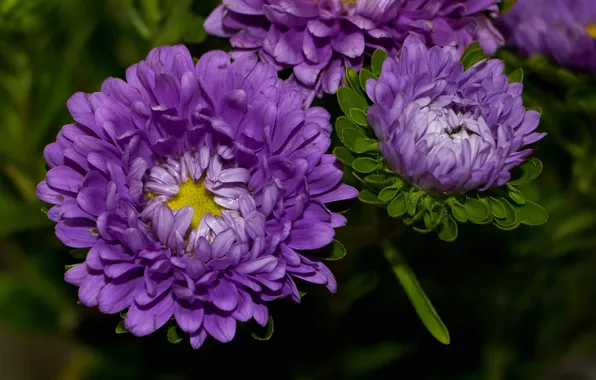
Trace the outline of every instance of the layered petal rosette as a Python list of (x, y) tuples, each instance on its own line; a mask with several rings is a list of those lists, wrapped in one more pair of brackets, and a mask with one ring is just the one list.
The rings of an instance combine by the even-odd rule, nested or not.
[[(526, 109), (522, 103), (522, 83), (513, 81), (503, 72), (504, 66), (501, 60), (479, 58), (477, 63), (467, 62), (478, 53), (466, 53), (462, 59), (471, 65), (466, 71), (454, 47), (434, 47), (429, 49), (417, 35), (411, 35), (405, 41), (398, 55), (381, 60), (373, 58), (373, 71), (361, 70), (359, 81), (372, 104), (368, 109), (359, 110), (367, 101), (358, 98), (358, 89), (342, 88), (338, 91), (339, 102), (348, 118), (340, 118), (337, 125), (338, 134), (351, 153), (341, 150), (335, 153), (346, 163), (350, 164), (366, 186), (359, 198), (365, 202), (385, 204), (391, 217), (407, 215), (406, 224), (422, 223), (421, 232), (439, 229), (439, 236), (445, 240), (453, 240), (458, 235), (454, 219), (461, 222), (471, 221), (482, 224), (493, 222), (503, 229), (516, 228), (520, 223), (537, 224), (545, 222), (546, 214), (541, 207), (525, 199), (518, 187), (537, 177), (543, 167), (537, 159), (528, 160), (533, 145), (546, 135), (535, 131), (541, 118), (539, 112)], [(524, 170), (516, 169), (523, 164)]]
[(596, 73), (596, 2), (592, 0), (518, 0), (512, 8), (498, 20), (498, 24), (506, 37), (507, 45), (515, 49), (525, 56), (530, 56), (538, 54), (545, 55), (551, 58), (558, 64), (571, 69), (578, 69)]
[(54, 205), (47, 214), (56, 224), (56, 235), (67, 247), (90, 248), (84, 262), (65, 272), (65, 280), (79, 287), (80, 302), (87, 306), (98, 306), (101, 312), (111, 314), (128, 309), (124, 327), (136, 336), (149, 335), (172, 319), (189, 336), (192, 347), (200, 348), (208, 334), (224, 343), (235, 336), (237, 321), (254, 320), (264, 326), (268, 321), (267, 302), (282, 298), (301, 300), (294, 278), (324, 285), (334, 293), (337, 285), (331, 271), (318, 261), (307, 257), (304, 252), (331, 244), (335, 228), (345, 224), (345, 217), (327, 210), (326, 203), (355, 197), (355, 190), (341, 183), (342, 170), (335, 158), (325, 153), (330, 144), (330, 115), (323, 108), (302, 109), (301, 90), (278, 79), (275, 69), (250, 54), (232, 62), (225, 52), (215, 51), (205, 54), (195, 65), (185, 46), (154, 48), (145, 60), (127, 69), (126, 80), (107, 78), (98, 94), (76, 93), (67, 104), (75, 123), (63, 127), (56, 141), (46, 147), (44, 154), (50, 170), (36, 190), (40, 199)]
[(358, 0), (283, 0), (227, 0), (215, 10), (205, 22), (205, 28), (208, 33), (223, 37), (228, 37), (237, 55), (246, 52), (258, 52), (262, 60), (275, 65), (278, 70), (293, 69), (289, 80), (300, 85), (306, 93), (306, 104), (310, 104), (315, 95), (334, 94), (340, 85), (346, 68), (351, 67), (358, 71), (362, 66), (365, 56), (379, 47), (394, 55), (409, 32), (415, 31), (428, 38), (428, 44), (457, 45), (462, 52), (467, 44), (480, 38), (490, 50), (497, 43), (493, 34), (499, 37), (483, 12), (497, 12), (496, 0), (452, 1), (384, 0), (380, 1)]
[(404, 179), (426, 191), (449, 194), (460, 194), (473, 190), (484, 191), (492, 187), (502, 186), (511, 179), (510, 171), (521, 164), (533, 152), (528, 146), (542, 138), (545, 134), (535, 132), (540, 118), (538, 111), (526, 110), (522, 103), (522, 83), (508, 83), (508, 77), (503, 72), (503, 63), (499, 60), (483, 60), (465, 71), (456, 53), (452, 47), (427, 49), (417, 37), (411, 36), (406, 41), (398, 57), (385, 60), (380, 78), (367, 81), (367, 93), (374, 103), (368, 111), (368, 120), (380, 142), (380, 149), (390, 167)]

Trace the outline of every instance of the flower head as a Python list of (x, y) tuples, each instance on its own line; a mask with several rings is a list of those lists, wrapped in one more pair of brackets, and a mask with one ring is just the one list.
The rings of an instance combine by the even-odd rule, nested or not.
[(428, 192), (447, 194), (460, 194), (472, 190), (484, 191), (492, 187), (502, 186), (511, 179), (510, 170), (520, 165), (532, 151), (528, 146), (542, 138), (545, 134), (534, 132), (540, 119), (538, 111), (526, 110), (522, 104), (522, 83), (508, 83), (508, 78), (503, 72), (503, 63), (498, 60), (483, 60), (465, 71), (453, 47), (434, 47), (429, 50), (417, 36), (411, 36), (406, 39), (398, 57), (385, 59), (380, 78), (367, 81), (367, 92), (373, 103), (368, 112), (368, 120), (380, 142), (379, 147), (388, 165), (403, 179)]
[(496, 0), (472, 0), (462, 1), (440, 0), (434, 1), (420, 0), (384, 0), (380, 1), (360, 0), (291, 0), (285, 1), (263, 0), (230, 0), (219, 6), (206, 21), (205, 28), (211, 34), (229, 38), (237, 54), (257, 51), (262, 60), (274, 64), (278, 70), (292, 68), (291, 81), (300, 85), (306, 93), (306, 104), (310, 104), (315, 95), (334, 94), (340, 85), (347, 66), (358, 70), (363, 66), (364, 56), (379, 47), (394, 55), (409, 32), (414, 31), (426, 37), (429, 44), (449, 45), (454, 43), (462, 52), (467, 44), (479, 38), (488, 49), (499, 43), (491, 36), (498, 35), (483, 12), (488, 11), (497, 12)]
[(85, 261), (66, 272), (65, 280), (79, 287), (80, 302), (87, 306), (99, 306), (100, 311), (111, 314), (128, 309), (124, 327), (139, 337), (153, 332), (173, 318), (179, 327), (189, 334), (192, 347), (200, 347), (208, 334), (225, 343), (235, 336), (236, 322), (252, 319), (265, 326), (268, 319), (267, 302), (281, 298), (300, 299), (294, 278), (324, 285), (333, 292), (336, 288), (334, 277), (324, 265), (305, 256), (301, 251), (318, 249), (332, 242), (335, 228), (344, 225), (345, 217), (327, 210), (325, 203), (355, 197), (355, 190), (341, 183), (342, 171), (333, 156), (325, 154), (330, 144), (330, 116), (323, 108), (302, 109), (301, 90), (278, 79), (275, 69), (250, 54), (231, 63), (228, 55), (220, 50), (207, 53), (195, 65), (185, 46), (154, 48), (146, 59), (128, 68), (125, 81), (109, 77), (97, 94), (76, 93), (67, 104), (75, 123), (63, 127), (56, 141), (46, 147), (44, 154), (50, 169), (45, 180), (36, 188), (39, 198), (54, 205), (47, 214), (56, 223), (56, 236), (69, 247), (90, 248)]
[(596, 3), (592, 0), (518, 0), (512, 8), (497, 21), (506, 37), (507, 44), (527, 56), (538, 54), (543, 54), (550, 57), (559, 64), (568, 68), (585, 70), (596, 73)]

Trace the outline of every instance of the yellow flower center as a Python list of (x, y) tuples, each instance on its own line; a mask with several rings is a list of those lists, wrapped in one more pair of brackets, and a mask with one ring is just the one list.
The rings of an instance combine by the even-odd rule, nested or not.
[(194, 212), (191, 226), (192, 230), (197, 228), (203, 216), (207, 213), (211, 213), (214, 215), (220, 215), (221, 208), (214, 200), (214, 196), (210, 191), (205, 188), (203, 178), (197, 183), (191, 180), (179, 185), (180, 191), (164, 204), (175, 210), (177, 210), (185, 206), (193, 207)]
[(587, 34), (594, 38), (596, 38), (596, 23), (590, 23), (592, 24), (588, 24), (585, 28), (586, 33), (587, 31)]

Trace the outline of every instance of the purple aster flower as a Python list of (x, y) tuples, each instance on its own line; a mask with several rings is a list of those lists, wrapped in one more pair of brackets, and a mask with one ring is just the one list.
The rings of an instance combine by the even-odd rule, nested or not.
[(596, 2), (592, 0), (517, 0), (516, 4), (504, 15), (498, 21), (507, 39), (507, 44), (526, 56), (541, 54), (549, 56), (559, 64), (568, 68), (585, 70), (596, 73)]
[(366, 85), (367, 92), (373, 103), (368, 112), (368, 120), (380, 141), (380, 149), (390, 167), (405, 180), (427, 191), (448, 194), (458, 194), (473, 190), (483, 191), (492, 187), (501, 186), (510, 180), (510, 170), (521, 164), (532, 151), (528, 146), (541, 139), (546, 134), (534, 132), (540, 119), (538, 111), (526, 110), (522, 104), (522, 83), (508, 83), (508, 78), (503, 72), (503, 63), (499, 60), (484, 60), (464, 71), (454, 47), (434, 47), (429, 50), (417, 36), (410, 36), (406, 40), (397, 58), (389, 58), (384, 62), (379, 80), (369, 79)]
[(262, 60), (275, 66), (279, 70), (291, 67), (292, 73), (289, 80), (300, 85), (305, 90), (305, 103), (310, 104), (315, 95), (334, 94), (342, 82), (346, 67), (352, 67), (358, 71), (362, 66), (365, 56), (379, 47), (394, 55), (409, 31), (416, 31), (427, 37), (430, 44), (457, 44), (461, 52), (471, 42), (479, 38), (491, 50), (497, 42), (491, 39), (495, 31), (483, 11), (497, 12), (496, 0), (469, 0), (465, 1), (445, 0), (434, 1), (420, 0), (382, 0), (378, 1), (362, 0), (228, 0), (218, 7), (205, 22), (205, 28), (208, 33), (223, 37), (229, 37), (236, 54), (247, 52), (258, 52)]
[(488, 54), (492, 54), (505, 43), (502, 36), (492, 23), (491, 19), (497, 16), (499, 12), (498, 4), (502, 0), (404, 0), (402, 9), (397, 20), (394, 25), (406, 35), (410, 32), (415, 32), (425, 37), (428, 46), (436, 45), (441, 46), (455, 45), (461, 54), (466, 47), (474, 41), (478, 41), (483, 49)]
[(341, 183), (342, 171), (334, 157), (325, 153), (330, 144), (330, 115), (322, 108), (302, 109), (301, 90), (278, 79), (275, 69), (250, 54), (231, 63), (228, 54), (217, 50), (204, 55), (195, 66), (185, 46), (152, 49), (146, 60), (127, 69), (126, 80), (107, 78), (98, 94), (76, 93), (66, 104), (76, 123), (62, 127), (56, 142), (47, 146), (44, 153), (50, 169), (45, 180), (37, 186), (38, 198), (54, 205), (47, 215), (57, 223), (56, 234), (63, 243), (74, 248), (90, 248), (85, 262), (65, 272), (66, 281), (79, 287), (80, 302), (110, 315), (128, 309), (124, 327), (138, 337), (151, 333), (172, 319), (189, 335), (192, 346), (198, 349), (209, 334), (219, 341), (228, 342), (235, 336), (236, 321), (254, 320), (264, 326), (268, 320), (267, 302), (281, 298), (300, 299), (294, 278), (325, 285), (333, 293), (337, 285), (331, 272), (322, 263), (308, 258), (302, 251), (314, 250), (332, 243), (335, 228), (345, 224), (345, 217), (327, 210), (325, 203), (356, 197), (356, 190)]

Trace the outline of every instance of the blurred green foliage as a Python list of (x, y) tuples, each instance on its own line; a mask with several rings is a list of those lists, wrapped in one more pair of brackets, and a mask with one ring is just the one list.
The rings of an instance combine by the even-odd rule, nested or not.
[[(279, 379), (452, 379), (456, 380), (563, 379), (558, 373), (587, 370), (596, 360), (596, 145), (596, 82), (592, 76), (560, 70), (541, 57), (523, 61), (506, 51), (499, 53), (511, 69), (524, 68), (526, 105), (543, 109), (542, 129), (549, 133), (536, 154), (544, 164), (543, 174), (524, 192), (547, 208), (551, 219), (545, 226), (503, 231), (485, 226), (462, 226), (457, 241), (447, 244), (436, 237), (405, 230), (392, 241), (392, 249), (398, 250), (419, 279), (400, 276), (401, 284), (416, 294), (419, 281), (449, 330), (450, 346), (440, 345), (425, 330), (380, 246), (397, 226), (385, 225), (379, 209), (353, 202), (348, 213), (350, 224), (337, 233), (349, 252), (344, 259), (329, 264), (341, 283), (335, 296), (310, 286), (301, 306), (282, 301), (271, 306), (276, 331), (268, 342), (251, 338), (251, 326), (240, 326), (237, 338), (228, 345), (210, 341), (199, 351), (193, 351), (188, 344), (170, 344), (179, 340), (175, 332), (162, 331), (142, 339), (114, 332), (120, 317), (106, 316), (77, 304), (76, 289), (62, 282), (64, 266), (76, 262), (56, 239), (35, 195), (35, 186), (44, 176), (43, 147), (54, 139), (61, 125), (71, 122), (64, 103), (76, 91), (96, 92), (107, 76), (123, 76), (126, 67), (143, 58), (152, 46), (185, 42), (195, 56), (214, 48), (227, 49), (227, 41), (206, 36), (201, 25), (217, 1), (119, 0), (93, 1), (63, 0), (0, 0), (0, 259), (0, 346), (16, 347), (15, 339), (45, 342), (48, 336), (71, 347), (58, 363), (59, 371), (31, 376), (36, 379), (147, 379), (234, 378), (240, 374)], [(23, 362), (0, 362), (0, 379), (19, 379), (16, 367), (46, 358), (55, 347), (48, 343), (29, 345)], [(339, 115), (339, 108), (332, 97), (320, 102)], [(432, 322), (443, 335), (440, 319)]]

